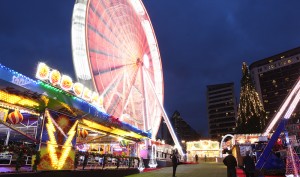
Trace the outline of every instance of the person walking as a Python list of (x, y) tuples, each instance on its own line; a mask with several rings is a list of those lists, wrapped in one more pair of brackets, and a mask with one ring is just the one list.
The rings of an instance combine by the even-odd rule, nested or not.
[(237, 163), (236, 158), (232, 155), (232, 151), (230, 149), (228, 152), (228, 156), (225, 157), (223, 161), (224, 165), (227, 166), (227, 177), (234, 177), (238, 176), (236, 174), (236, 169)]
[(171, 156), (170, 157), (172, 161), (173, 171), (173, 177), (175, 177), (176, 171), (176, 170), (178, 163), (179, 159), (178, 158), (178, 154), (177, 150), (174, 150)]
[(198, 163), (198, 155), (196, 153), (195, 158), (196, 163)]
[(84, 155), (83, 164), (82, 168), (83, 167), (82, 169), (84, 170), (88, 163), (88, 161), (89, 155), (87, 151)]
[(245, 170), (246, 177), (254, 177), (255, 171), (255, 165), (254, 160), (251, 156), (250, 158), (250, 152), (248, 151), (247, 150), (246, 155), (243, 160), (244, 172)]

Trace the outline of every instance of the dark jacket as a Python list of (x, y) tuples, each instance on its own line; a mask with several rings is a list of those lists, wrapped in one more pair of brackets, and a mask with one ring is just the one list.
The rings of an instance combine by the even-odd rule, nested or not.
[(253, 159), (248, 155), (243, 159), (243, 162), (245, 169), (246, 172), (254, 172), (255, 170), (255, 164)]
[(172, 154), (170, 158), (171, 158), (173, 166), (176, 165), (177, 167), (178, 163), (178, 159), (176, 155), (177, 154)]
[(235, 157), (233, 155), (229, 154), (228, 157), (227, 155), (223, 161), (224, 165), (228, 166), (226, 167), (229, 168), (235, 168), (237, 166), (237, 162)]

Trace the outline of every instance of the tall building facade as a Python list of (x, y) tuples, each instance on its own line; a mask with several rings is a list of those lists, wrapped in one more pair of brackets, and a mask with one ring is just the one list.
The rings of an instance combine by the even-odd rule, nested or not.
[[(251, 76), (254, 82), (255, 87), (261, 99), (268, 118), (268, 122), (273, 118), (283, 102), (291, 90), (298, 79), (300, 75), (300, 47), (298, 47), (266, 58), (255, 62), (250, 65), (249, 68)], [(290, 119), (289, 123), (295, 123), (299, 121), (300, 109), (299, 103), (295, 110)]]
[(234, 91), (234, 83), (222, 83), (224, 84), (208, 85), (207, 88), (207, 108), (209, 127), (209, 133), (211, 138), (220, 140), (224, 135), (228, 134), (232, 134), (235, 132), (236, 122), (237, 109), (235, 96)]

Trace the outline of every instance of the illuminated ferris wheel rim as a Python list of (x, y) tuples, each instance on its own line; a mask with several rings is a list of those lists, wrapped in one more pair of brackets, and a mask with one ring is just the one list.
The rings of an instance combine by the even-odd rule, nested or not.
[[(119, 0), (132, 8), (138, 21), (145, 39), (147, 46), (147, 52), (144, 47), (144, 53), (140, 53), (140, 56), (136, 58), (132, 58), (133, 63), (140, 66), (143, 68), (141, 72), (145, 72), (147, 76), (144, 77), (151, 82), (150, 84), (154, 91), (156, 96), (161, 104), (163, 104), (163, 77), (161, 61), (157, 42), (151, 22), (147, 13), (144, 6), (140, 0), (131, 0), (125, 1)], [(72, 43), (73, 61), (77, 77), (82, 80), (88, 80), (92, 81), (95, 90), (98, 90), (97, 85), (95, 81), (95, 76), (93, 72), (93, 68), (91, 56), (94, 53), (90, 53), (91, 48), (90, 39), (88, 35), (88, 30), (92, 30), (88, 23), (90, 3), (95, 1), (91, 0), (84, 0), (79, 2), (77, 1), (74, 7), (72, 25)], [(155, 127), (151, 126), (147, 129), (154, 129), (154, 135), (158, 126), (159, 125), (155, 125)], [(153, 71), (147, 73), (148, 69)], [(149, 66), (149, 59), (152, 65)], [(100, 95), (105, 93), (98, 92)], [(111, 41), (109, 40), (105, 40), (104, 42)], [(102, 0), (99, 0), (95, 2), (99, 2)], [(107, 14), (112, 15), (108, 12)], [(95, 32), (94, 28), (92, 31)], [(124, 62), (128, 62), (127, 60)]]

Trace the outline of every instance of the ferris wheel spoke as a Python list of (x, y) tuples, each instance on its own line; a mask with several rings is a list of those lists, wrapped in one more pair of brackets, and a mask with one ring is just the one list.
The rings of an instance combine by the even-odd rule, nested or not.
[[(117, 80), (116, 80), (109, 85), (111, 86), (108, 86), (109, 90), (107, 90), (103, 93), (106, 95), (104, 96), (108, 98), (107, 104), (109, 105), (107, 112), (108, 112), (112, 114), (114, 113), (111, 111), (116, 111), (116, 105), (118, 101), (122, 94), (117, 90), (117, 87), (120, 85), (121, 81), (120, 83), (121, 79), (123, 82), (127, 80), (125, 77), (124, 73), (123, 75), (118, 75), (121, 77)], [(124, 88), (123, 90), (125, 90)], [(133, 74), (134, 76), (134, 73)]]
[(130, 39), (130, 35), (133, 35), (125, 30), (127, 29), (124, 29), (124, 24), (123, 26), (119, 26), (120, 29), (118, 30), (119, 32), (118, 38), (121, 39), (120, 46), (123, 46), (121, 47), (123, 52), (124, 52), (130, 56), (134, 56), (134, 52), (138, 51), (138, 49), (133, 49), (132, 46), (132, 41), (134, 40)]
[[(102, 45), (96, 44), (97, 47), (99, 47), (103, 48), (108, 49), (107, 46), (108, 45), (111, 45), (113, 50), (110, 50), (110, 52), (114, 51), (115, 50), (121, 50), (124, 52), (122, 53), (128, 56), (126, 57), (130, 57), (130, 55), (126, 49), (125, 51), (123, 47), (120, 48), (120, 47), (116, 44), (120, 42), (119, 40), (115, 41), (113, 40), (115, 39), (110, 39), (110, 38), (103, 34), (95, 28), (93, 26), (89, 25), (88, 24), (88, 29), (95, 33), (97, 37), (98, 36), (102, 39), (104, 39), (105, 43), (100, 44)], [(108, 56), (112, 56), (118, 58), (120, 57), (110, 54), (101, 50), (97, 49), (90, 49), (90, 52), (96, 52), (96, 53)], [(106, 46), (105, 44), (106, 42), (107, 44)]]
[(117, 99), (121, 98), (119, 96), (119, 92), (118, 94), (117, 88), (119, 84), (123, 78), (125, 76), (121, 75), (118, 79), (114, 80), (116, 81), (114, 82), (110, 85), (109, 89), (106, 90), (104, 94), (103, 92), (104, 97), (105, 97), (107, 102), (104, 104), (109, 105), (107, 108), (107, 113), (111, 114), (112, 116), (113, 114), (116, 110), (114, 109), (116, 104), (116, 99)]
[[(134, 115), (137, 117), (141, 117), (141, 118), (145, 117), (143, 115), (145, 107), (144, 106), (143, 102), (145, 98), (145, 96), (141, 93), (140, 88), (135, 87), (135, 93), (131, 95), (132, 102), (131, 103), (131, 109), (134, 110)], [(144, 124), (144, 119), (142, 119), (141, 120)], [(145, 124), (142, 125), (144, 125), (142, 129), (144, 129)]]
[(127, 99), (124, 100), (124, 104), (122, 112), (125, 112), (128, 105), (129, 103), (132, 109), (131, 110), (134, 117), (140, 117), (138, 116), (137, 115), (136, 109), (137, 110), (139, 110), (135, 107), (138, 106), (139, 106), (140, 108), (141, 104), (134, 104), (139, 101), (137, 101), (139, 97), (142, 98), (142, 94), (140, 94), (137, 96), (136, 97), (137, 93), (135, 91), (135, 94), (132, 94), (132, 93), (134, 89), (138, 90), (137, 89), (134, 85), (130, 88), (129, 95), (127, 98)]
[(112, 54), (106, 53), (103, 51), (95, 49), (90, 49), (90, 53), (91, 52), (102, 55), (111, 57), (119, 59), (122, 59), (120, 58), (119, 57)]
[(102, 18), (102, 15), (97, 11), (99, 10), (97, 10), (99, 6), (98, 7), (99, 2), (102, 4), (102, 8), (103, 6), (102, 1), (99, 1), (98, 2), (97, 6), (96, 4), (97, 7), (95, 7), (93, 3), (90, 3), (90, 7), (93, 13), (95, 13), (95, 14), (105, 26), (105, 27), (111, 31), (112, 33), (112, 28), (107, 24), (106, 20)]
[(113, 46), (117, 47), (115, 45), (115, 44), (104, 35), (100, 32), (94, 27), (89, 24), (88, 27), (88, 29), (92, 31), (99, 36), (105, 40)]
[[(100, 94), (105, 97), (107, 96), (108, 92), (112, 91), (113, 89), (122, 78), (122, 75), (116, 75), (116, 77), (112, 79), (110, 83), (109, 82)], [(98, 78), (97, 76), (96, 79)]]
[[(95, 8), (92, 2), (90, 4), (92, 11), (96, 16), (95, 18), (99, 19), (102, 24), (104, 24), (104, 26), (108, 28), (105, 29), (108, 29), (111, 35), (112, 33), (113, 37), (106, 36), (100, 32), (99, 32), (97, 28), (93, 28), (90, 24), (89, 26), (92, 30), (93, 31), (101, 37), (112, 44), (113, 46), (117, 48), (117, 50), (122, 50), (128, 57), (128, 53), (122, 48), (118, 48), (120, 47), (116, 44), (121, 42), (119, 38), (118, 38), (116, 34), (113, 30), (112, 28), (106, 20), (108, 18), (109, 18), (109, 21), (112, 21), (112, 24), (116, 24), (115, 23), (113, 19), (111, 19), (111, 15), (106, 15), (108, 16), (106, 19), (105, 16), (106, 13), (103, 14), (103, 15), (98, 12), (98, 10), (105, 9), (105, 4), (102, 3), (102, 1), (98, 2), (98, 3)], [(111, 14), (109, 13), (111, 12), (107, 11), (108, 14)], [(102, 27), (101, 29), (103, 29)], [(109, 40), (110, 39), (112, 40)], [(113, 41), (115, 42), (112, 42)]]
[[(137, 75), (138, 72), (140, 67), (142, 66), (140, 64), (139, 67), (137, 67), (134, 73), (130, 82), (130, 84), (128, 88), (127, 90), (126, 88), (126, 93), (124, 95), (124, 100), (127, 100), (130, 92), (131, 92), (131, 90), (133, 86), (136, 81)], [(119, 103), (120, 105), (122, 100), (120, 98), (122, 97), (118, 97), (118, 98), (114, 103), (112, 106), (113, 107), (118, 105)], [(113, 110), (112, 115), (114, 112)], [(123, 112), (123, 109), (122, 110)]]
[[(107, 4), (102, 2), (101, 0), (101, 2), (102, 6), (106, 9), (108, 9), (104, 12), (108, 14), (107, 16), (111, 18), (109, 18), (110, 20), (111, 22), (112, 20), (111, 24), (115, 24), (114, 26), (118, 26), (114, 18), (111, 17), (115, 17), (114, 16), (113, 12), (114, 14), (116, 10), (117, 11), (115, 7), (111, 6), (113, 7), (107, 7)], [(116, 39), (122, 40), (118, 37)], [(122, 51), (125, 52), (127, 53), (127, 51)], [(110, 6), (112, 3), (111, 1), (111, 3)], [(114, 25), (110, 25), (112, 26)], [(113, 31), (112, 29), (111, 31)], [(114, 32), (113, 34), (115, 34)], [(123, 50), (122, 48), (121, 50)]]
[(93, 75), (95, 76), (102, 75), (106, 73), (115, 72), (120, 72), (120, 70), (123, 70), (127, 68), (125, 67), (130, 67), (136, 64), (134, 63), (129, 64), (116, 66), (109, 68), (104, 68), (100, 70), (97, 70), (93, 71)]

